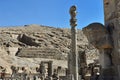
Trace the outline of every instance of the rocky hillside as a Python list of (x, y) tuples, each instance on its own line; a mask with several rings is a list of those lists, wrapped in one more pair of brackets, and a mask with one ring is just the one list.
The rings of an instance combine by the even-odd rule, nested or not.
[[(1, 28), (0, 29), (0, 63), (1, 61), (0, 65), (5, 67), (9, 69), (9, 68), (11, 65), (22, 66), (29, 66), (27, 67), (37, 66), (40, 62), (42, 60), (48, 60), (46, 59), (54, 60), (58, 60), (58, 63), (57, 61), (53, 64), (55, 65), (58, 65), (60, 60), (62, 61), (62, 60), (66, 61), (65, 63), (65, 67), (67, 64), (67, 60), (66, 62), (67, 56), (67, 54), (70, 53), (70, 46), (71, 38), (70, 29), (63, 29), (50, 27), (46, 26), (34, 25), (24, 25), (26, 26), (19, 27)], [(78, 51), (85, 51), (88, 62), (90, 60), (96, 59), (98, 54), (97, 54), (98, 52), (94, 47), (89, 44), (86, 38), (81, 30), (78, 30), (77, 35), (77, 41)], [(28, 54), (26, 53), (29, 53), (29, 55), (34, 54), (36, 54), (42, 51), (42, 53), (46, 53), (35, 57), (30, 56), (32, 57), (31, 58), (27, 56)], [(11, 71), (9, 70), (8, 70), (9, 72)], [(50, 52), (52, 53), (47, 53)], [(58, 55), (60, 56), (55, 56)], [(51, 56), (52, 54), (52, 58)]]

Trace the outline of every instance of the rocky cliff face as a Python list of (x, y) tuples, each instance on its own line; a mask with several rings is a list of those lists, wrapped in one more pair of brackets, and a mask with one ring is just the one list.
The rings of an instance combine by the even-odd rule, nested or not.
[[(11, 65), (20, 66), (26, 66), (30, 67), (35, 66), (33, 67), (38, 66), (41, 60), (54, 60), (54, 65), (61, 65), (62, 62), (60, 61), (64, 60), (62, 66), (67, 66), (67, 54), (70, 53), (70, 46), (71, 38), (70, 29), (63, 29), (50, 27), (46, 26), (34, 25), (26, 25), (22, 27), (0, 28), (0, 63), (1, 61), (0, 65), (5, 67), (8, 68), (8, 72), (10, 72), (9, 68)], [(78, 50), (79, 51), (85, 51), (86, 55), (87, 55), (87, 59), (88, 61), (91, 60), (98, 58), (98, 51), (92, 46), (88, 43), (87, 38), (86, 38), (81, 30), (78, 30), (77, 34), (78, 38), (77, 37), (78, 44), (77, 42)], [(31, 54), (31, 58), (27, 56), (24, 56), (23, 58), (23, 55), (27, 54), (27, 50), (30, 56)], [(38, 57), (32, 57), (34, 53)], [(39, 56), (36, 54), (39, 53)], [(58, 56), (59, 54), (60, 56), (60, 57)], [(50, 52), (52, 53), (47, 53)], [(42, 57), (41, 55), (42, 52)], [(57, 59), (56, 57), (57, 54)], [(22, 57), (20, 57), (21, 55)]]

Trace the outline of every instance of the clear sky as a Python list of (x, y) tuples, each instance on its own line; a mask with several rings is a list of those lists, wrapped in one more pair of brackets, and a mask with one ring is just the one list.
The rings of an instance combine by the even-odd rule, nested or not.
[(69, 9), (72, 5), (76, 5), (77, 7), (77, 13), (78, 11), (77, 18), (78, 22), (77, 20), (78, 25), (77, 28), (82, 29), (80, 28), (84, 27), (93, 22), (99, 22), (104, 24), (103, 5), (103, 0), (0, 0), (0, 26), (21, 26), (29, 24), (34, 24), (50, 26), (64, 28), (70, 28), (69, 21), (70, 17), (69, 13)]

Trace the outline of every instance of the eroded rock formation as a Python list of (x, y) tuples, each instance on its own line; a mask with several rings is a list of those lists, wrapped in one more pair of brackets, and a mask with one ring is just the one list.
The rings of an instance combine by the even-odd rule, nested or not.
[[(27, 52), (24, 52), (28, 50), (28, 52), (29, 54), (29, 50), (34, 50), (30, 53), (35, 54), (36, 52), (35, 50), (37, 49), (39, 53), (39, 49), (43, 49), (44, 52), (46, 50), (44, 49), (50, 48), (50, 50), (56, 50), (55, 54), (49, 54), (55, 57), (47, 57), (46, 61), (47, 60), (50, 59), (55, 59), (53, 63), (54, 66), (58, 65), (62, 66), (67, 67), (67, 60), (60, 61), (60, 59), (66, 59), (67, 55), (70, 51), (70, 41), (71, 43), (70, 29), (63, 29), (50, 27), (46, 26), (34, 25), (26, 25), (28, 26), (20, 27), (2, 28), (0, 28), (0, 56), (0, 62), (4, 62), (0, 64), (5, 67), (8, 68), (8, 72), (10, 71), (10, 67), (8, 66), (14, 65), (22, 67), (23, 66), (31, 67), (37, 66), (40, 62), (41, 60), (45, 60), (46, 57), (43, 54), (42, 56), (44, 57), (38, 58), (30, 58), (23, 56), (25, 57), (21, 57), (15, 56), (18, 54), (22, 56), (23, 55), (21, 54), (26, 55)], [(81, 30), (78, 30), (77, 35), (78, 33), (77, 41), (78, 51), (83, 51), (85, 50), (86, 55), (88, 63), (89, 62), (90, 62), (94, 59), (98, 58), (98, 52), (94, 47), (89, 44), (86, 38), (83, 34)], [(64, 56), (64, 58), (62, 57), (56, 59), (55, 56), (55, 55), (59, 55)], [(61, 62), (63, 63), (65, 64), (61, 64)], [(47, 54), (45, 55), (50, 55), (48, 54)], [(59, 61), (56, 60), (59, 59)]]

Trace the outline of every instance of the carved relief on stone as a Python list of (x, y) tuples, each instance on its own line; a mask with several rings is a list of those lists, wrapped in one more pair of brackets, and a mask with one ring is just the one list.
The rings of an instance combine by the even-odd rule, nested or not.
[(84, 28), (83, 29), (84, 34), (87, 36), (89, 42), (97, 48), (112, 48), (113, 47), (111, 41), (109, 34), (109, 33), (106, 27), (103, 27), (105, 26), (99, 23), (93, 23)]
[(104, 0), (104, 4), (105, 16), (105, 21), (108, 21), (113, 19), (118, 18), (120, 17), (120, 0)]
[[(86, 36), (87, 37), (89, 42), (91, 42), (91, 44), (97, 48), (100, 52), (100, 55), (99, 60), (100, 58), (101, 71), (104, 71), (100, 74), (104, 77), (106, 77), (106, 79), (104, 80), (112, 80), (112, 76), (111, 78), (107, 78), (107, 76), (105, 75), (111, 76), (110, 72), (111, 73), (113, 73), (113, 71), (111, 67), (114, 65), (113, 62), (113, 54), (112, 56), (113, 52), (113, 49), (112, 36), (111, 36), (113, 32), (112, 32), (114, 28), (114, 24), (111, 23), (106, 27), (103, 25), (99, 23), (93, 23), (87, 26), (88, 27), (83, 28), (83, 32)], [(109, 73), (107, 72), (106, 71), (106, 70), (110, 71)], [(88, 37), (91, 35), (92, 35), (92, 37)]]
[(107, 15), (106, 16), (106, 20), (110, 20), (114, 19), (118, 17), (118, 14), (116, 12), (112, 12)]
[(115, 1), (116, 0), (104, 0), (104, 4), (105, 16), (105, 20), (107, 21), (115, 18), (116, 16), (117, 18), (117, 14), (114, 12), (116, 12)]

